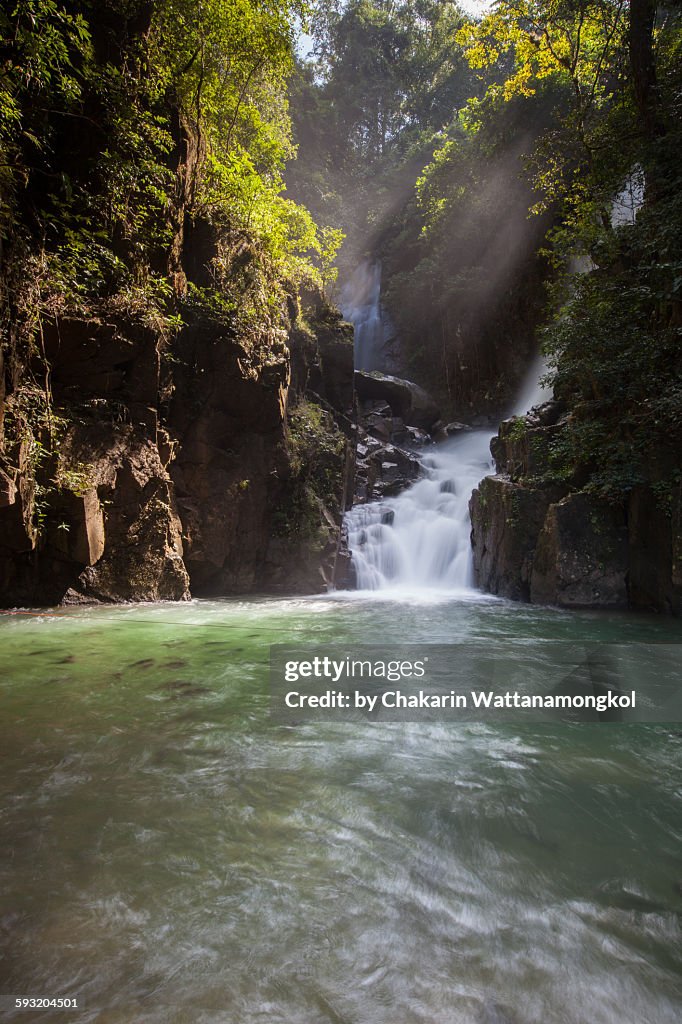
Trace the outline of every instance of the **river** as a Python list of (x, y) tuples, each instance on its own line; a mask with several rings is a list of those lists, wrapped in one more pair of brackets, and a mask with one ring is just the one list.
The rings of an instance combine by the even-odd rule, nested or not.
[(418, 600), (376, 593), (301, 599), (239, 600), (2, 615), (0, 619), (0, 683), (3, 717), (0, 944), (3, 993), (78, 997), (78, 1012), (5, 1013), (4, 1019), (214, 1024), (677, 1024), (682, 1015), (680, 928), (682, 905), (682, 734), (676, 726), (550, 725), (342, 722), (277, 725), (268, 713), (268, 649), (275, 642), (436, 643), (478, 640), (494, 645), (505, 638), (671, 642), (679, 639), (679, 624), (655, 617), (567, 612), (513, 604), (476, 595), (433, 594)]

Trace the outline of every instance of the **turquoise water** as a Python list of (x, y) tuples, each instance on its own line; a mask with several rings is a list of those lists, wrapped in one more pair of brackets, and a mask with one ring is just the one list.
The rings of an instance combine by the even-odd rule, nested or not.
[(682, 727), (340, 722), (277, 725), (269, 718), (267, 668), (270, 643), (435, 643), (512, 638), (665, 642), (680, 640), (680, 624), (657, 618), (567, 613), (480, 599), (380, 600), (342, 595), (316, 599), (199, 602), (0, 616), (0, 686), (4, 725), (0, 828), (0, 994), (77, 996), (79, 1012), (5, 1013), (2, 1019), (35, 1020), (337, 1024), (670, 1024), (682, 1018), (681, 934), (682, 883)]

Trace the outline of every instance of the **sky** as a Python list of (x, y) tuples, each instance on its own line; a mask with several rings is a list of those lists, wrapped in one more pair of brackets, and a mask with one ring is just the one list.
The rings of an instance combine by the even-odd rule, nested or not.
[(492, 0), (458, 0), (458, 5), (465, 11), (470, 14), (479, 15), (485, 12), (491, 5)]

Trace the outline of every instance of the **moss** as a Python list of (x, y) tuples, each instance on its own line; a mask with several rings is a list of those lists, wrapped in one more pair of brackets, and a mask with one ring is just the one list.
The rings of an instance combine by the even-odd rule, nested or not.
[(328, 537), (328, 527), (325, 521), (325, 509), (333, 515), (339, 516), (343, 485), (343, 473), (345, 450), (345, 438), (328, 412), (312, 401), (303, 398), (289, 413), (287, 436), (290, 476), (282, 496), (272, 516), (273, 532), (278, 536), (304, 538), (324, 545)]

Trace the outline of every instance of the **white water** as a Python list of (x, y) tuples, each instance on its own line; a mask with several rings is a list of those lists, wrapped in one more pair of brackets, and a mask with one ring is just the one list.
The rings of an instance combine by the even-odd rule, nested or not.
[(380, 300), (381, 288), (381, 264), (377, 262), (364, 262), (357, 267), (351, 278), (341, 291), (341, 308), (345, 319), (354, 325), (354, 364), (356, 369), (368, 371), (382, 369), (386, 369), (388, 361), (385, 349), (387, 339), (386, 320), (381, 308)]
[(470, 531), (468, 504), (473, 488), (492, 468), (489, 447), (491, 434), (487, 431), (476, 431), (442, 445), (424, 459), (425, 477), (394, 498), (355, 507), (347, 514), (346, 523), (358, 590), (388, 589), (406, 591), (425, 588), (456, 590), (472, 587)]
[[(357, 505), (347, 513), (345, 520), (358, 591), (389, 591), (394, 594), (409, 594), (426, 591), (459, 591), (473, 589), (473, 570), (470, 531), (469, 501), (473, 490), (484, 476), (494, 471), (490, 451), (491, 432), (484, 430), (465, 434), (437, 447), (425, 457), (423, 464), (426, 476), (395, 497), (364, 505)], [(512, 415), (522, 415), (534, 406), (548, 400), (553, 392), (539, 381), (548, 369), (544, 357), (538, 356), (530, 366), (512, 411)]]

